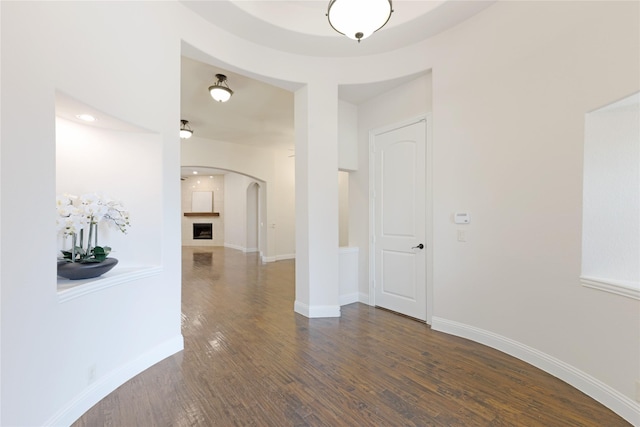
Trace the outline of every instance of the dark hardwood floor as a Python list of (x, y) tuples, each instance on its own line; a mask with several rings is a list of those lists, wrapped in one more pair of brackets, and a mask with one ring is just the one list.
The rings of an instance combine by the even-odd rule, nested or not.
[(294, 261), (283, 261), (262, 265), (256, 255), (223, 248), (185, 248), (183, 252), (183, 317), (184, 351), (166, 359), (127, 382), (96, 405), (78, 420), (73, 426), (476, 426), (630, 426), (625, 421), (589, 397), (559, 380), (521, 361), (479, 344), (433, 331), (425, 324), (359, 303), (343, 306), (340, 319), (308, 319), (293, 312), (294, 292)]

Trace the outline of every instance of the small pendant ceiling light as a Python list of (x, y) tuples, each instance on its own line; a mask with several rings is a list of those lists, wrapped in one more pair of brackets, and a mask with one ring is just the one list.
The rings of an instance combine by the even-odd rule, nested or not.
[(180, 129), (180, 138), (184, 139), (188, 139), (189, 138), (193, 135), (193, 131), (191, 129), (188, 124), (188, 120), (180, 120), (181, 124)]
[(225, 102), (229, 100), (233, 93), (226, 82), (227, 78), (224, 74), (216, 74), (215, 77), (219, 80), (211, 86), (210, 85), (209, 90), (210, 94), (213, 99), (219, 102)]
[(331, 26), (338, 32), (360, 42), (360, 40), (366, 38), (384, 26), (389, 21), (392, 11), (392, 0), (331, 0), (328, 7), (327, 17)]

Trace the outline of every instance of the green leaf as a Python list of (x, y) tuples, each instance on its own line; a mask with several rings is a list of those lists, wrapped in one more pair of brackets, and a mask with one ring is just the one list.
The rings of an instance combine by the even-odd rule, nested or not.
[(101, 262), (105, 260), (107, 257), (108, 253), (109, 252), (105, 251), (105, 248), (98, 246), (97, 246), (93, 248), (93, 253), (94, 257), (97, 262)]
[(62, 250), (63, 258), (69, 260), (71, 260), (73, 255), (71, 251), (68, 251)]

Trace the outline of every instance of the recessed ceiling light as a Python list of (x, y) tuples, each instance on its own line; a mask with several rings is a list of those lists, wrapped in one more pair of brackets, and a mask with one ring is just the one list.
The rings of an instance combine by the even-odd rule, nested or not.
[(198, 173), (198, 172), (194, 170), (193, 173), (195, 175), (199, 174)]
[(96, 118), (93, 116), (89, 114), (80, 114), (76, 115), (76, 117), (81, 120), (88, 122), (91, 122), (96, 121)]

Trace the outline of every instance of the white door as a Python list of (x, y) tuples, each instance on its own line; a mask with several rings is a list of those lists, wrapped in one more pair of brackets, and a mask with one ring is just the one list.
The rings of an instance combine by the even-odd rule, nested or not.
[(374, 186), (373, 190), (374, 268), (375, 305), (421, 320), (426, 321), (427, 310), (426, 257), (426, 194), (425, 190), (426, 164), (426, 124), (425, 119), (400, 127), (373, 134), (373, 152)]

